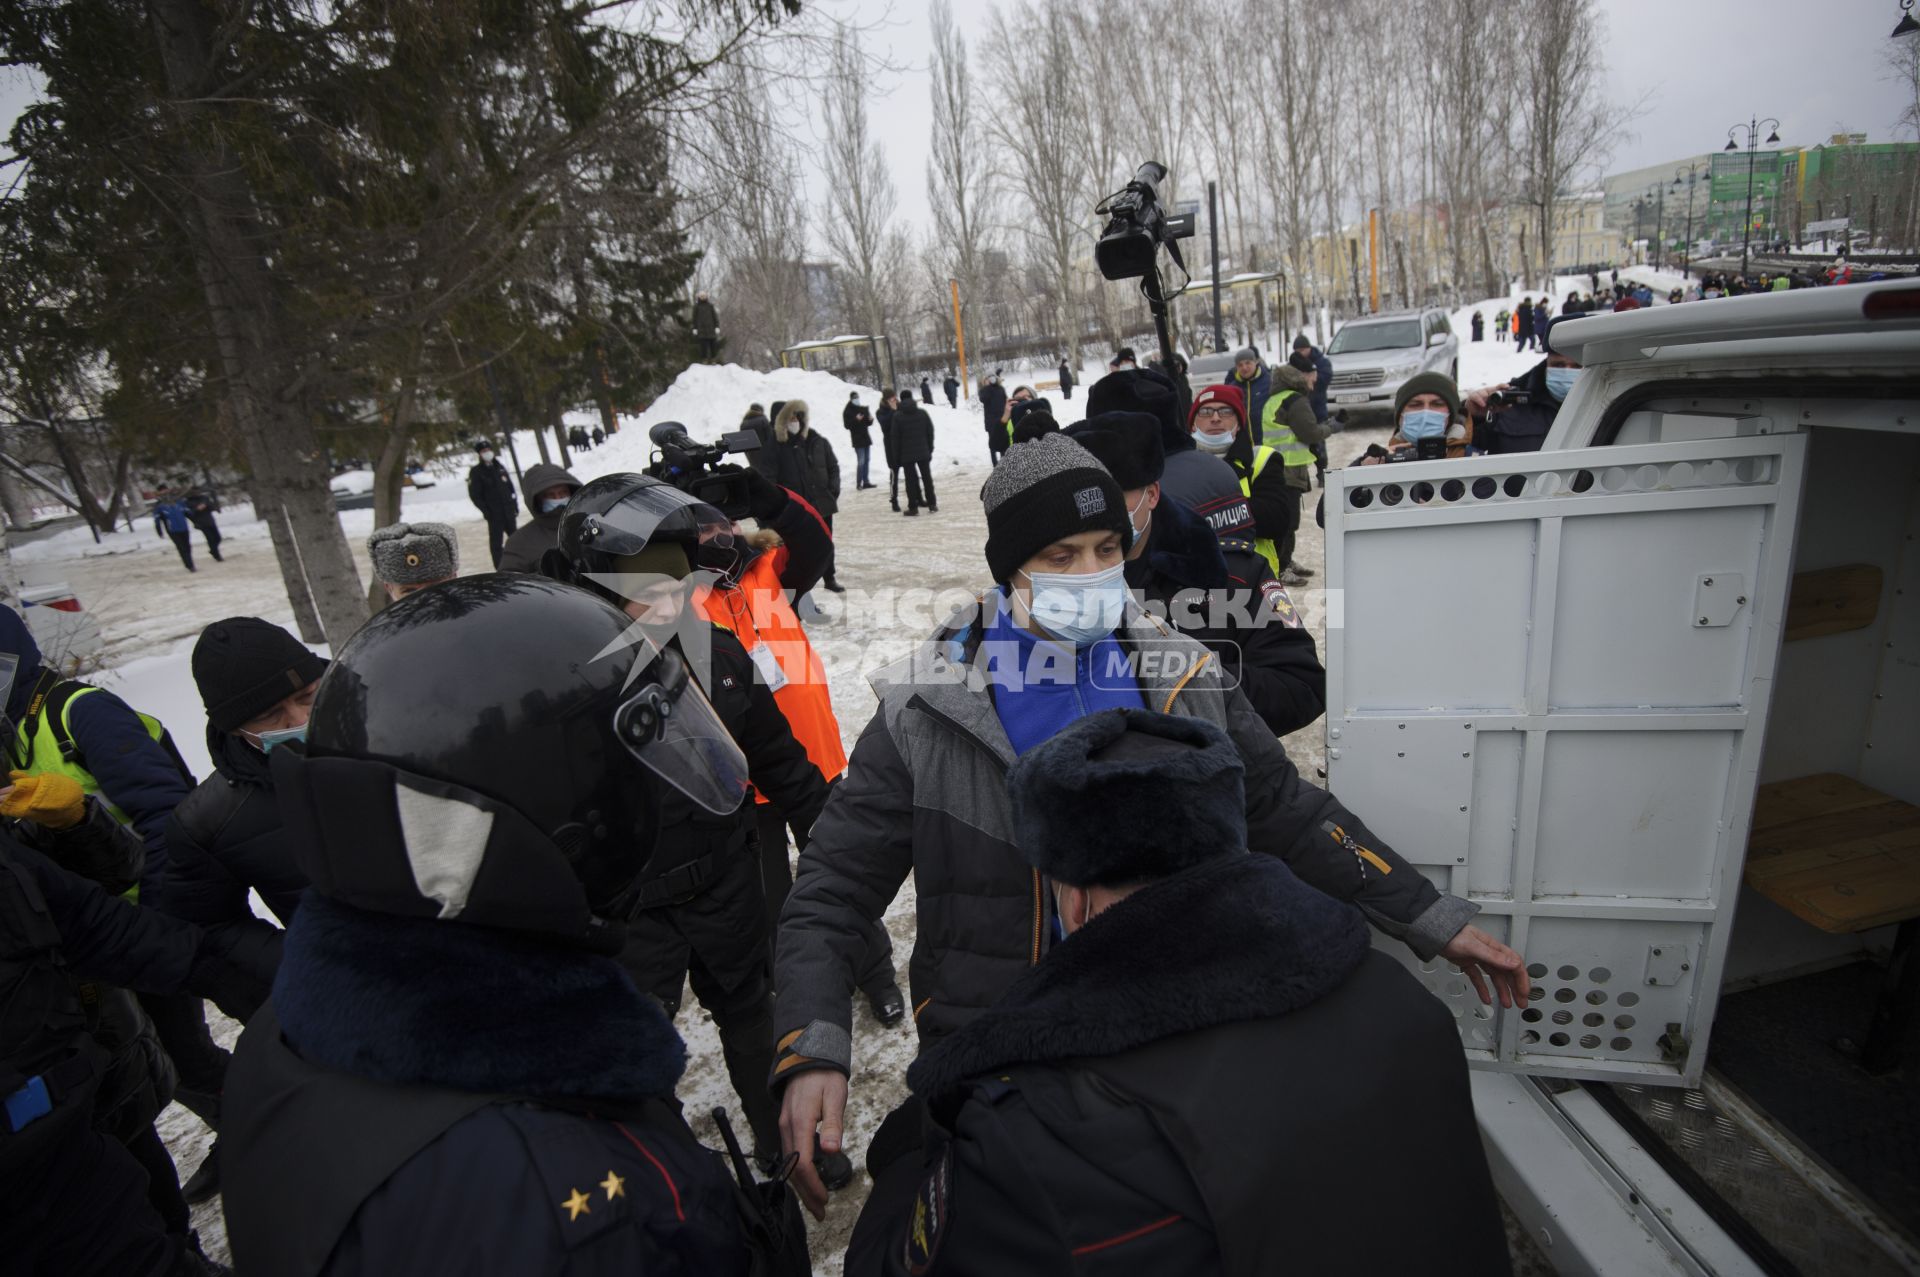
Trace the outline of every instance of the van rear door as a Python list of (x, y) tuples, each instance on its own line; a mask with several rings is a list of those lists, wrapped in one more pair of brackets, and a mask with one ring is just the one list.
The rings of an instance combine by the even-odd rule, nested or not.
[(1785, 434), (1353, 468), (1327, 476), (1329, 770), (1331, 789), (1438, 886), (1482, 905), (1481, 925), (1526, 955), (1535, 995), (1524, 1011), (1486, 1010), (1452, 967), (1404, 959), (1457, 1016), (1468, 1055), (1480, 1067), (1553, 1076), (1698, 1084), (1703, 1069), (1744, 852), (1789, 579), (1806, 440)]

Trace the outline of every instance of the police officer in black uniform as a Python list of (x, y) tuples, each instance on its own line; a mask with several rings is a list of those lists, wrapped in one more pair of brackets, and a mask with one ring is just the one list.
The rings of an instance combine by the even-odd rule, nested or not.
[[(588, 591), (527, 574), (464, 576), (406, 597), (378, 614), (339, 651), (314, 700), (307, 741), (274, 750), (273, 779), (295, 855), (313, 884), (291, 926), (272, 1006), (248, 1024), (229, 1074), (222, 1135), (225, 1209), (237, 1269), (277, 1277), (358, 1273), (571, 1274), (747, 1272), (752, 1225), (772, 1226), (685, 1123), (672, 1093), (687, 1061), (684, 1045), (657, 1004), (636, 989), (617, 961), (668, 795), (721, 810), (746, 800), (748, 766), (679, 657), (626, 643), (630, 619)], [(797, 1208), (779, 1187), (779, 1219), (798, 1230)], [(792, 1258), (796, 1232), (769, 1243)]]
[(488, 526), (489, 553), (494, 567), (498, 568), (502, 559), (506, 539), (516, 531), (519, 503), (511, 477), (498, 459), (496, 450), (490, 441), (484, 441), (476, 446), (477, 461), (469, 470), (468, 491), (471, 502), (482, 515)]
[(1280, 859), (1246, 852), (1243, 764), (1228, 735), (1209, 722), (1138, 709), (1088, 715), (1021, 756), (1008, 775), (1017, 843), (1054, 893), (1062, 940), (986, 1011), (925, 1051), (907, 1077), (931, 1117), (923, 1154), (872, 1167), (876, 1183), (848, 1249), (848, 1277), (877, 1274), (1432, 1273), (1495, 1277), (1510, 1271), (1504, 1231), (1474, 1116), (1464, 1059), (1451, 1014), (1392, 959), (1370, 947), (1360, 911), (1304, 885)]
[(0, 1111), (0, 1265), (14, 1277), (104, 1277), (225, 1272), (199, 1255), (193, 1236), (160, 1214), (149, 1198), (149, 1172), (109, 1129), (99, 1107), (110, 1098), (113, 1061), (100, 1043), (85, 981), (157, 993), (191, 993), (213, 998), (232, 1015), (248, 1016), (265, 1000), (278, 954), (279, 934), (264, 923), (249, 922), (205, 931), (114, 897), (5, 835), (0, 835)]
[[(661, 480), (636, 473), (599, 478), (580, 490), (561, 518), (559, 533), (565, 576), (597, 592), (637, 620), (650, 641), (683, 657), (745, 757), (753, 784), (785, 815), (801, 843), (827, 799), (828, 785), (793, 734), (771, 691), (736, 636), (695, 611), (691, 593), (701, 583), (738, 571), (744, 550), (726, 514)], [(771, 972), (762, 930), (764, 903), (751, 804), (720, 812), (669, 795), (621, 960), (640, 988), (656, 993), (671, 1018), (679, 1008), (685, 982), (715, 1021), (731, 1079), (761, 1157), (772, 1157), (780, 1147), (777, 1107), (767, 1084), (774, 1058)]]

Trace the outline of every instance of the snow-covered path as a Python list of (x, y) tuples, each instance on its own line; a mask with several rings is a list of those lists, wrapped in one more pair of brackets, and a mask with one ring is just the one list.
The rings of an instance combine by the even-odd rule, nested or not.
[[(734, 367), (694, 367), (648, 412), (601, 448), (574, 458), (573, 471), (583, 479), (647, 464), (646, 424), (677, 418), (704, 440), (735, 427), (748, 402), (803, 396), (841, 456), (845, 490), (836, 524), (841, 597), (818, 593), (822, 611), (809, 630), (828, 667), (833, 700), (848, 750), (875, 707), (866, 676), (904, 652), (940, 618), (939, 595), (974, 591), (985, 583), (985, 525), (977, 494), (988, 470), (980, 414), (964, 400), (957, 411), (937, 404), (934, 476), (941, 510), (909, 520), (890, 512), (878, 447), (873, 458), (877, 490), (852, 491), (853, 459), (838, 420), (850, 386), (822, 373), (757, 374)], [(168, 724), (198, 774), (207, 775), (203, 717), (187, 666), (192, 639), (204, 625), (229, 614), (252, 614), (291, 623), (266, 531), (243, 509), (226, 519), (228, 563), (202, 561), (199, 573), (187, 575), (168, 543), (148, 536), (119, 534), (97, 549), (83, 530), (24, 547), (14, 557), (30, 583), (64, 579), (78, 591), (106, 631), (109, 667), (99, 680)], [(904, 1097), (904, 1072), (916, 1049), (911, 1026), (885, 1030), (860, 1002), (855, 1011), (855, 1069), (847, 1118), (847, 1145), (860, 1172), (812, 1233), (816, 1272), (839, 1273), (842, 1253), (866, 1193), (863, 1152), (879, 1120)], [(711, 1022), (691, 999), (679, 1017), (692, 1059), (679, 1093), (698, 1134), (717, 1145), (707, 1113), (716, 1105), (735, 1107)], [(406, 518), (451, 521), (459, 530), (464, 570), (485, 566), (484, 527), (466, 501), (462, 474), (448, 474), (435, 489), (407, 493)], [(1463, 386), (1484, 385), (1525, 371), (1540, 356), (1512, 354), (1511, 346), (1466, 341), (1466, 316), (1477, 307), (1490, 317), (1500, 298), (1457, 311)], [(197, 1119), (176, 1104), (163, 1115), (161, 1129), (186, 1178), (198, 1164), (211, 1137)], [(1383, 419), (1359, 421), (1329, 443), (1333, 465), (1342, 467), (1388, 433)], [(914, 891), (910, 880), (886, 916), (902, 976), (913, 940)], [(1287, 740), (1288, 750), (1305, 776), (1317, 777), (1324, 762), (1324, 740), (1319, 723)], [(209, 1253), (225, 1256), (224, 1224), (218, 1199), (194, 1212)], [(1317, 571), (1324, 568), (1321, 530), (1306, 517), (1296, 558)], [(1324, 648), (1324, 610), (1318, 587), (1293, 592)], [(371, 512), (357, 511), (341, 517), (362, 555)], [(1072, 404), (1056, 403), (1063, 424), (1078, 419), (1085, 392), (1077, 389)], [(230, 1046), (238, 1028), (211, 1010), (219, 1039)], [(537, 458), (529, 435), (517, 438), (523, 463)]]

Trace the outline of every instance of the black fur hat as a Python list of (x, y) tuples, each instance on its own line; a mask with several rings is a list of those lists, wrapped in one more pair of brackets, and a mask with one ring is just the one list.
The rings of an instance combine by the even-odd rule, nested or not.
[(1090, 451), (1107, 468), (1124, 492), (1144, 488), (1162, 478), (1165, 462), (1160, 422), (1149, 414), (1137, 412), (1102, 412), (1067, 428), (1065, 433)]
[(1114, 709), (1086, 716), (1021, 756), (1008, 777), (1016, 841), (1031, 864), (1057, 881), (1076, 886), (1123, 886), (1166, 877), (1212, 857), (1242, 853), (1247, 847), (1243, 763), (1224, 730), (1203, 720), (1136, 709)]
[(1093, 384), (1087, 395), (1087, 412), (1090, 417), (1109, 412), (1139, 412), (1153, 416), (1160, 424), (1163, 449), (1167, 455), (1195, 447), (1185, 429), (1177, 391), (1172, 380), (1158, 368), (1136, 369), (1114, 371)]

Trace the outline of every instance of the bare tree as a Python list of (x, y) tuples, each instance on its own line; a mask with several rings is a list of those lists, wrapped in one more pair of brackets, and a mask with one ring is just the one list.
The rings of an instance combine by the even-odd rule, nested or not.
[[(1885, 53), (1887, 76), (1901, 86), (1904, 105), (1902, 113), (1894, 126), (1897, 132), (1911, 131), (1920, 141), (1920, 38), (1909, 37), (1892, 43)], [(1906, 167), (1903, 216), (1899, 216), (1889, 235), (1890, 242), (1899, 243), (1910, 249), (1920, 246), (1920, 163), (1909, 163)]]
[(832, 45), (831, 68), (825, 91), (826, 148), (829, 162), (828, 219), (823, 232), (838, 269), (848, 319), (864, 333), (877, 334), (885, 331), (884, 264), (889, 229), (897, 203), (892, 179), (879, 145), (871, 136), (867, 108), (866, 65), (857, 35), (846, 26), (837, 27)]
[(1561, 0), (1557, 3), (1524, 5), (1517, 11), (1524, 25), (1519, 49), (1520, 75), (1521, 202), (1531, 211), (1543, 286), (1551, 285), (1555, 211), (1583, 175), (1598, 172), (1638, 109), (1611, 106), (1603, 96), (1603, 66), (1593, 51), (1602, 45), (1603, 21), (1593, 0)]
[(1080, 363), (1080, 333), (1073, 303), (1077, 240), (1092, 235), (1086, 171), (1073, 84), (1067, 75), (1034, 70), (1068, 67), (1085, 52), (1075, 44), (1067, 5), (1061, 0), (1040, 0), (993, 13), (988, 46), (990, 60), (997, 69), (996, 109), (990, 131), (1010, 161), (1015, 186), (1025, 197), (1029, 214), (1018, 223), (1030, 257), (1042, 276), (1035, 286), (1051, 303), (1055, 327), (1066, 347), (1069, 363)]
[(992, 163), (983, 119), (975, 110), (970, 51), (953, 18), (950, 0), (934, 0), (931, 11), (933, 132), (926, 173), (927, 193), (933, 209), (936, 237), (928, 247), (939, 255), (935, 267), (943, 294), (947, 278), (958, 280), (962, 301), (962, 326), (968, 349), (979, 351), (980, 330), (978, 319), (984, 252), (994, 242), (994, 189)]

